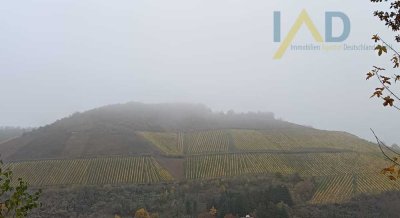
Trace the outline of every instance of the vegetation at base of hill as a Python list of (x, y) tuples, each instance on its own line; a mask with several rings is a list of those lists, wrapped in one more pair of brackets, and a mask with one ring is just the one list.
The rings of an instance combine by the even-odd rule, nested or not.
[(115, 215), (122, 217), (133, 217), (135, 212), (143, 208), (150, 214), (148, 215), (157, 214), (161, 217), (196, 217), (201, 214), (208, 213), (213, 206), (217, 209), (217, 217), (222, 217), (230, 213), (236, 215), (245, 216), (246, 214), (253, 213), (258, 209), (260, 214), (263, 207), (263, 213), (280, 211), (288, 213), (289, 206), (295, 204), (291, 194), (290, 188), (302, 181), (296, 179), (291, 179), (288, 177), (280, 178), (276, 178), (272, 176), (259, 176), (255, 177), (240, 177), (233, 179), (223, 179), (204, 181), (193, 181), (167, 184), (130, 186), (97, 186), (75, 187), (66, 187), (62, 189), (48, 189), (44, 191), (42, 197), (43, 207), (35, 211), (31, 217), (72, 217), (78, 216), (83, 217), (111, 217)]
[[(332, 217), (396, 217), (399, 212), (398, 205), (400, 201), (400, 192), (393, 192), (377, 195), (360, 195), (346, 203), (324, 204), (308, 204), (317, 189), (317, 182), (312, 179), (302, 178), (296, 174), (284, 176), (276, 175), (243, 176), (232, 179), (219, 179), (203, 181), (192, 181), (166, 184), (150, 185), (105, 186), (67, 187), (60, 189), (46, 189), (41, 198), (44, 206), (34, 211), (31, 217), (114, 217), (133, 217), (138, 210), (145, 209), (150, 217), (164, 217), (195, 218), (199, 217), (236, 218), (249, 214), (256, 218), (277, 217), (305, 217), (309, 218)], [(215, 216), (209, 216), (212, 208), (216, 210)]]
[(13, 172), (8, 168), (4, 166), (2, 161), (0, 161), (0, 218), (13, 217), (20, 218), (27, 217), (30, 212), (34, 209), (40, 206), (39, 199), (42, 191), (41, 190), (31, 193), (31, 190), (28, 190), (28, 183), (19, 177), (16, 181), (16, 184), (13, 184)]

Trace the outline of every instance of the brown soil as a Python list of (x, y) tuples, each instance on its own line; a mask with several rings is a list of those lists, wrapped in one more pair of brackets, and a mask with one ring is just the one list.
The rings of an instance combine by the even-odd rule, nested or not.
[(160, 157), (156, 157), (157, 161), (166, 169), (167, 169), (176, 180), (183, 180), (184, 178), (184, 158), (180, 158), (164, 157), (158, 156)]

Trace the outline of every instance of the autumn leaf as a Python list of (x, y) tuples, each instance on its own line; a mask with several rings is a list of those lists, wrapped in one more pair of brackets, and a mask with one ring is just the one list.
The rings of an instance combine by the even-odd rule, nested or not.
[(390, 78), (385, 76), (381, 76), (382, 80), (383, 78), (382, 82), (385, 84), (391, 85)]
[(372, 72), (368, 72), (367, 75), (366, 81), (367, 80), (374, 76), (376, 74)]
[(400, 81), (400, 75), (395, 75), (395, 82)]
[(380, 87), (376, 88), (374, 93), (373, 94), (370, 98), (372, 98), (376, 96), (379, 98), (383, 95), (383, 91), (386, 89), (384, 87), (380, 88), (378, 88)]
[(375, 96), (379, 98), (383, 95), (382, 91), (378, 90), (376, 91), (375, 91), (371, 97), (370, 98), (376, 97)]
[(390, 96), (386, 96), (388, 97), (383, 98), (384, 102), (383, 104), (385, 107), (390, 105), (391, 106), (395, 105), (394, 104), (394, 98), (393, 100)]
[(382, 52), (387, 53), (387, 49), (386, 46), (382, 45), (377, 45), (375, 48), (375, 50), (378, 50), (378, 55), (380, 56), (384, 53)]
[(372, 36), (372, 39), (376, 42), (378, 42), (380, 39), (378, 35), (376, 34)]
[(395, 54), (391, 60), (393, 62), (394, 66), (393, 68), (399, 68), (400, 65), (399, 60), (399, 59)]

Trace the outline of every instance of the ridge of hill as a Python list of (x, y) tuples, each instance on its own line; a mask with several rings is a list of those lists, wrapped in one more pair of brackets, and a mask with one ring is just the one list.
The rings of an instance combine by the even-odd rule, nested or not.
[(25, 133), (29, 132), (33, 129), (29, 128), (11, 127), (7, 126), (1, 127), (0, 125), (0, 144), (4, 143), (15, 138), (17, 138), (21, 136)]

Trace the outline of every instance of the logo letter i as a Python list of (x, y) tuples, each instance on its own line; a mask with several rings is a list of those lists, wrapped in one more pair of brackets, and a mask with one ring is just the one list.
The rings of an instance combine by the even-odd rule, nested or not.
[(280, 42), (281, 40), (281, 12), (278, 11), (274, 11), (274, 42)]

